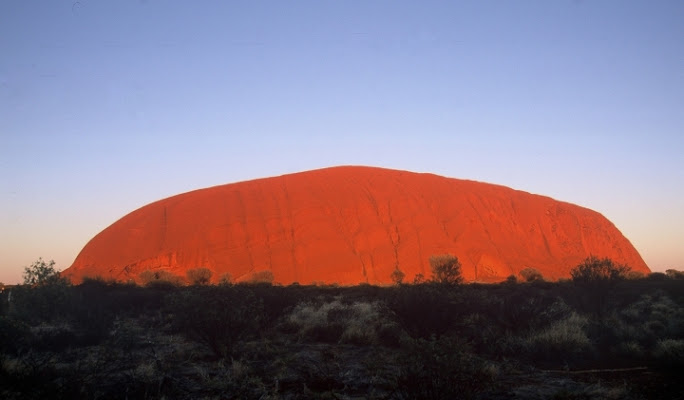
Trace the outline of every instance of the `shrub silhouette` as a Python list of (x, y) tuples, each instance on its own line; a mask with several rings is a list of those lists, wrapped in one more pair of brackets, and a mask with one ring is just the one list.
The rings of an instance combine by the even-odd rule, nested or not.
[(653, 356), (659, 367), (665, 369), (681, 371), (684, 366), (684, 340), (680, 339), (665, 339), (657, 342)]
[(388, 307), (393, 311), (402, 327), (414, 338), (427, 338), (434, 334), (440, 335), (448, 331), (453, 325), (459, 314), (458, 306), (453, 300), (449, 288), (431, 284), (422, 285), (404, 285), (394, 288), (395, 290), (388, 302)]
[(424, 339), (410, 340), (405, 345), (404, 358), (401, 363), (402, 368), (398, 381), (399, 388), (404, 398), (419, 399), (464, 399), (475, 398), (478, 392), (484, 391), (493, 381), (493, 376), (488, 373), (482, 360), (471, 354), (463, 343), (448, 337), (432, 338), (428, 340)]
[(168, 271), (162, 270), (152, 271), (154, 270), (145, 270), (139, 274), (139, 278), (144, 286), (178, 286), (184, 283), (180, 276), (175, 275)]
[(625, 279), (631, 280), (635, 280), (644, 279), (646, 276), (643, 272), (630, 270), (625, 273)]
[(168, 308), (172, 316), (174, 326), (190, 338), (207, 345), (217, 357), (225, 357), (231, 354), (234, 346), (238, 341), (248, 336), (256, 334), (262, 319), (263, 306), (249, 289), (241, 286), (195, 286), (173, 293), (168, 301)]
[(80, 334), (82, 344), (95, 344), (100, 342), (108, 336), (115, 319), (120, 312), (120, 307), (125, 304), (120, 302), (112, 294), (118, 284), (100, 279), (84, 279), (80, 285), (74, 286), (71, 290), (71, 303), (69, 313), (69, 319)]
[(252, 284), (272, 284), (274, 281), (274, 276), (271, 270), (264, 270), (262, 271), (258, 271), (252, 274), (249, 280), (244, 283)]
[(314, 341), (328, 343), (342, 343), (360, 345), (367, 345), (378, 344), (382, 332), (382, 338), (391, 344), (399, 342), (397, 338), (391, 336), (396, 333), (396, 324), (390, 319), (391, 315), (383, 304), (376, 302), (356, 302), (349, 304), (345, 304), (337, 300), (320, 304), (314, 304), (310, 302), (304, 302), (297, 304), (287, 317), (283, 325), (284, 329), (298, 334), (300, 340)]
[(46, 263), (41, 257), (39, 259), (27, 267), (26, 266), (23, 274), (24, 284), (32, 286), (39, 286), (51, 284), (67, 284), (68, 282), (66, 279), (61, 277), (59, 271), (55, 269), (55, 262), (53, 259)]
[(453, 285), (461, 283), (463, 279), (461, 275), (461, 265), (457, 257), (449, 254), (445, 254), (443, 255), (439, 255), (431, 256), (429, 261), (430, 263), (433, 279), (436, 282), (444, 284)]
[(647, 277), (648, 280), (655, 281), (663, 281), (667, 279), (668, 277), (669, 276), (664, 273), (660, 272), (651, 272)]
[(212, 275), (212, 271), (205, 267), (196, 268), (187, 270), (186, 274), (188, 281), (191, 285), (205, 285), (209, 283), (211, 279)]
[(626, 273), (632, 269), (625, 265), (620, 265), (616, 264), (609, 258), (600, 259), (594, 256), (590, 256), (570, 271), (570, 273), (574, 282), (583, 283), (591, 283), (615, 281), (626, 278)]
[(684, 271), (680, 271), (673, 269), (667, 269), (665, 272), (666, 275), (671, 279), (677, 279), (684, 280)]
[(589, 353), (592, 344), (584, 329), (588, 322), (588, 318), (573, 312), (564, 319), (555, 321), (549, 325), (532, 331), (529, 334), (524, 340), (525, 347), (522, 352), (537, 360), (549, 360), (556, 363), (558, 359), (563, 359), (566, 363), (576, 359), (580, 359), (582, 355)]
[(72, 284), (65, 278), (61, 277), (54, 267), (55, 261), (45, 262), (40, 258), (24, 270), (24, 285), (16, 286), (12, 292), (12, 301), (11, 314), (27, 322), (54, 321), (65, 315), (71, 294), (70, 288)]
[(405, 274), (398, 268), (397, 268), (391, 273), (390, 278), (394, 284), (399, 285), (401, 285), (405, 276)]
[(233, 281), (231, 274), (227, 272), (224, 272), (219, 278), (219, 285), (231, 285)]
[(613, 293), (616, 283), (626, 279), (626, 275), (630, 270), (629, 266), (615, 264), (611, 259), (607, 258), (600, 259), (594, 256), (590, 256), (577, 266), (570, 271), (573, 281), (576, 285), (578, 290), (577, 294), (582, 304), (581, 308), (585, 311), (593, 314), (602, 319), (607, 316), (608, 307), (608, 303)]
[(0, 316), (0, 363), (6, 355), (14, 355), (18, 354), (26, 347), (31, 336), (31, 332), (29, 326), (17, 319), (10, 316)]
[(527, 282), (543, 281), (543, 277), (541, 273), (537, 269), (529, 267), (527, 267), (520, 271), (520, 276)]

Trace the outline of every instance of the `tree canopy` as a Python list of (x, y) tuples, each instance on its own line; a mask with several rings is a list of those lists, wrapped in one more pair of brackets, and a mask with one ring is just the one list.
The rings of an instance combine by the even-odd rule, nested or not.
[(461, 273), (461, 264), (457, 257), (450, 254), (445, 254), (441, 255), (430, 256), (430, 264), (432, 272), (433, 281), (444, 284), (460, 284), (463, 280)]
[(605, 282), (621, 280), (620, 279), (625, 279), (627, 272), (632, 269), (626, 265), (617, 264), (609, 258), (605, 258), (601, 259), (592, 255), (585, 259), (585, 260), (570, 271), (573, 281), (580, 283)]
[(57, 283), (64, 280), (64, 279), (60, 277), (60, 272), (55, 269), (55, 261), (51, 260), (47, 262), (40, 258), (29, 266), (25, 267), (23, 275), (24, 284), (34, 286), (40, 286), (48, 284)]

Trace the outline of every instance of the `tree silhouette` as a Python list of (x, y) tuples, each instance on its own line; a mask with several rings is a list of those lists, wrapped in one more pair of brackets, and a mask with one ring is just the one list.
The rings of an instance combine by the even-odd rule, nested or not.
[(397, 285), (401, 285), (405, 276), (405, 274), (398, 268), (396, 268), (392, 273), (390, 276), (391, 280)]
[(632, 269), (628, 266), (614, 263), (610, 258), (599, 259), (598, 257), (592, 255), (585, 259), (585, 260), (570, 271), (573, 281), (579, 283), (589, 283), (612, 282), (626, 278), (626, 273)]
[(449, 254), (445, 254), (441, 255), (430, 256), (430, 264), (432, 272), (433, 281), (440, 283), (453, 285), (461, 283), (463, 279), (461, 275), (461, 265), (457, 257)]

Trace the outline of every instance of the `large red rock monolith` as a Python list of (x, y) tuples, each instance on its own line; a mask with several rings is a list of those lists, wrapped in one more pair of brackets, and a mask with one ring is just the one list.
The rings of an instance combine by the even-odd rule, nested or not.
[(462, 262), (464, 279), (471, 281), (499, 281), (527, 267), (537, 268), (547, 280), (569, 277), (569, 270), (590, 255), (608, 257), (637, 271), (650, 272), (639, 253), (611, 222), (597, 212), (571, 204), (497, 185), (402, 171), (368, 167), (335, 167), (318, 170), (217, 186), (185, 193), (154, 202), (128, 214), (98, 234), (85, 246), (65, 275), (78, 282), (85, 277), (99, 277), (121, 280), (137, 279), (143, 270), (164, 270), (184, 277), (187, 269), (206, 267), (213, 271), (214, 280), (227, 272), (237, 281), (251, 280), (259, 272), (272, 271), (275, 283), (298, 283), (380, 284), (391, 283), (390, 275), (398, 267), (410, 282), (417, 273), (430, 277), (429, 256), (451, 252)]

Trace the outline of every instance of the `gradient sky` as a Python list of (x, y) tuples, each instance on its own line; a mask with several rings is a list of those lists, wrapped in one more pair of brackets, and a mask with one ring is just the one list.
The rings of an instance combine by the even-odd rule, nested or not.
[(630, 239), (652, 270), (684, 269), (684, 3), (680, 1), (369, 1), (106, 1), (25, 0), (0, 2), (0, 282), (19, 283), (23, 268), (39, 257), (55, 260), (59, 269), (67, 268), (90, 238), (124, 215), (152, 201), (197, 188), (335, 165), (372, 165), (496, 183), (592, 208), (606, 216)]

